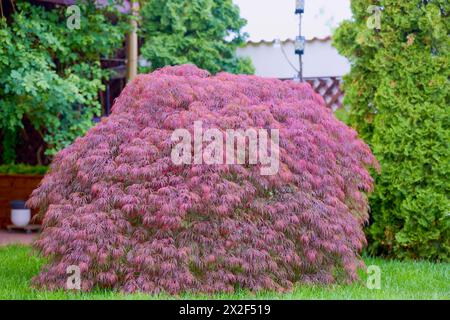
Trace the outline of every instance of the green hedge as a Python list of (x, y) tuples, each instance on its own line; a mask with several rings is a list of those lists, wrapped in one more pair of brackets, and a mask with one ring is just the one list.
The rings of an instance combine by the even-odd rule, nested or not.
[(10, 164), (8, 165), (0, 165), (0, 174), (18, 174), (39, 175), (43, 175), (48, 171), (48, 167), (46, 166), (35, 166), (24, 164)]
[[(351, 106), (347, 120), (369, 144), (381, 165), (382, 173), (376, 177), (375, 191), (370, 200), (372, 221), (367, 233), (370, 253), (407, 258), (422, 258), (445, 261), (449, 261), (450, 253), (450, 174), (449, 85), (450, 57), (448, 36), (450, 20), (448, 16), (450, 7), (447, 0), (430, 1), (354, 0), (351, 3), (354, 19), (341, 24), (334, 36), (334, 42), (340, 53), (349, 58), (352, 64), (351, 73), (344, 77), (345, 104)], [(367, 10), (372, 3), (383, 7), (380, 30), (371, 29), (366, 25), (367, 18), (373, 14)]]

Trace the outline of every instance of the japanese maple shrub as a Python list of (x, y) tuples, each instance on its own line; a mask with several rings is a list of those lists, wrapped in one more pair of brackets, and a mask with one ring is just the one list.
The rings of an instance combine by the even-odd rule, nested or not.
[[(164, 291), (174, 294), (184, 291), (209, 292), (231, 292), (238, 288), (284, 290), (296, 283), (351, 281), (357, 279), (357, 268), (363, 265), (359, 253), (366, 241), (361, 227), (368, 219), (366, 193), (372, 189), (372, 180), (366, 168), (378, 166), (367, 145), (357, 138), (356, 132), (337, 120), (308, 84), (224, 73), (214, 75), (190, 65), (163, 68), (150, 74), (140, 75), (126, 87), (114, 105), (112, 114), (55, 156), (49, 172), (27, 204), (39, 208), (44, 215), (42, 236), (34, 245), (50, 260), (34, 281), (37, 286), (49, 289), (64, 288), (67, 280), (66, 269), (69, 265), (78, 265), (81, 271), (81, 288), (88, 291), (95, 286), (132, 292), (139, 291), (154, 293)], [(207, 165), (175, 165), (171, 160), (171, 151), (176, 142), (171, 139), (172, 132), (180, 127), (193, 131), (194, 121), (202, 120), (203, 128), (234, 129), (263, 128), (279, 130), (280, 164), (276, 175), (260, 175), (260, 165), (239, 164)]]

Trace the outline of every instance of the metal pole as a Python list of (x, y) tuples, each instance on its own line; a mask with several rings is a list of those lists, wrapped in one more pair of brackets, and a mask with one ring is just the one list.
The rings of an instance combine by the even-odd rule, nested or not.
[[(299, 54), (299, 70), (298, 75), (300, 83), (301, 82), (303, 82), (303, 67), (302, 58), (302, 54)], [(302, 14), (299, 14), (299, 36), (303, 35), (302, 34)]]

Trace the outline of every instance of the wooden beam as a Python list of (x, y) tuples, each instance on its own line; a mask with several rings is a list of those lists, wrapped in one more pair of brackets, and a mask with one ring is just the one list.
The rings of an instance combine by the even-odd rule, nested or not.
[(130, 22), (131, 26), (131, 30), (127, 35), (127, 80), (130, 81), (134, 79), (137, 75), (138, 61), (138, 42), (137, 31), (138, 25), (136, 19), (138, 15), (139, 5), (137, 0), (131, 0), (131, 11), (133, 16)]

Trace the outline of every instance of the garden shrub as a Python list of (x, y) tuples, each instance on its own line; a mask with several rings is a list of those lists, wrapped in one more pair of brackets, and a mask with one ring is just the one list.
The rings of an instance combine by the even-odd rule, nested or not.
[(143, 43), (140, 52), (151, 64), (147, 67), (140, 67), (144, 72), (157, 69), (167, 65), (177, 65), (191, 63), (212, 73), (223, 71), (240, 74), (253, 74), (255, 70), (250, 59), (246, 57), (237, 57), (236, 48), (245, 45), (247, 34), (241, 30), (246, 24), (246, 20), (240, 17), (239, 7), (230, 0), (154, 0), (144, 2), (140, 11), (141, 21), (140, 33)]
[[(231, 292), (239, 288), (255, 290), (269, 289), (282, 290), (291, 288), (294, 283), (326, 283), (357, 280), (357, 267), (364, 265), (358, 254), (366, 242), (362, 226), (368, 220), (366, 192), (372, 189), (372, 180), (366, 168), (378, 166), (368, 146), (358, 138), (356, 132), (338, 120), (308, 84), (224, 73), (214, 76), (191, 65), (163, 68), (150, 74), (140, 75), (125, 88), (113, 107), (112, 114), (55, 156), (50, 170), (27, 203), (32, 207), (40, 208), (44, 215), (42, 236), (34, 244), (42, 254), (49, 257), (48, 263), (35, 279), (35, 284), (48, 289), (65, 288), (67, 265), (79, 265), (81, 272), (83, 290), (89, 290), (94, 287), (111, 288), (128, 292), (141, 291), (155, 293), (163, 291), (173, 294), (186, 291), (213, 292)], [(264, 128), (279, 129), (280, 143), (280, 169), (276, 175), (260, 175), (260, 165), (176, 165), (171, 162), (172, 132), (179, 127), (193, 132), (193, 122), (202, 119), (204, 128), (233, 129)]]
[(35, 175), (43, 175), (47, 172), (48, 168), (47, 166), (35, 165), (31, 165), (20, 163), (21, 164), (0, 165), (0, 173), (3, 174), (16, 174)]
[[(127, 18), (119, 13), (113, 5), (106, 5), (101, 8), (96, 7), (93, 1), (76, 1), (80, 11), (80, 28), (71, 30), (67, 25), (67, 7), (63, 6), (47, 9), (42, 5), (36, 5), (24, 0), (15, 0), (13, 13), (7, 18), (0, 15), (0, 130), (2, 138), (2, 153), (0, 163), (11, 164), (17, 160), (16, 152), (20, 134), (25, 128), (24, 123), (29, 122), (45, 143), (46, 154), (52, 155), (75, 140), (79, 136), (84, 134), (93, 124), (93, 118), (101, 114), (101, 106), (98, 97), (99, 91), (104, 89), (103, 81), (109, 78), (110, 72), (101, 68), (100, 59), (112, 57), (115, 51), (120, 48), (125, 38), (124, 34), (128, 28)], [(117, 23), (111, 22), (107, 15), (116, 17)]]
[[(348, 121), (369, 145), (380, 162), (382, 174), (375, 179), (375, 191), (370, 198), (371, 224), (367, 231), (370, 253), (403, 258), (422, 258), (445, 261), (450, 260), (450, 185), (448, 181), (450, 173), (449, 86), (449, 8), (448, 1), (441, 0), (433, 1), (351, 0), (354, 20), (343, 23), (335, 32), (335, 44), (341, 54), (349, 58), (352, 64), (351, 72), (344, 77), (345, 104), (350, 106)], [(383, 7), (379, 31), (368, 28), (366, 22), (370, 14), (366, 11), (372, 3)]]

